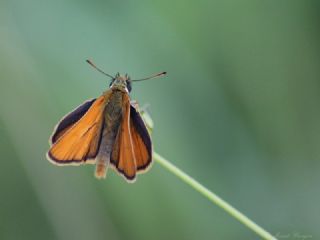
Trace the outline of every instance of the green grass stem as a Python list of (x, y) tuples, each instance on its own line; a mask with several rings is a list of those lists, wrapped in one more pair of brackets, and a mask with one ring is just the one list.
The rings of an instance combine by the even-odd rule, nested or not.
[(246, 216), (214, 193), (202, 185), (194, 179), (185, 173), (167, 160), (165, 158), (154, 152), (153, 156), (154, 160), (186, 183), (204, 196), (209, 200), (227, 212), (236, 219), (242, 223), (257, 234), (264, 239), (269, 240), (275, 240), (277, 239), (264, 229), (251, 220)]

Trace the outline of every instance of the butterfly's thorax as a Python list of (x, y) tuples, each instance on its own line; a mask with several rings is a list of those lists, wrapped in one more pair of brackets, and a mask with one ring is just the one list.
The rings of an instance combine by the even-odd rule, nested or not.
[(116, 90), (112, 90), (112, 94), (106, 106), (105, 111), (105, 119), (106, 127), (113, 127), (111, 126), (115, 124), (115, 122), (118, 122), (120, 117), (121, 117), (122, 111), (122, 100), (123, 92)]

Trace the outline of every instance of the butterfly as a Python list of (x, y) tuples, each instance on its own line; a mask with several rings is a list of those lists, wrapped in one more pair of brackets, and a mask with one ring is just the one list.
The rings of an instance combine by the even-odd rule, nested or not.
[(165, 75), (166, 72), (159, 73), (147, 78), (135, 80), (131, 80), (127, 74), (123, 76), (117, 73), (114, 77), (104, 72), (100, 69), (91, 61), (87, 60), (89, 64), (100, 72), (110, 77), (111, 81), (109, 88), (100, 97), (86, 101), (75, 109), (62, 118), (55, 128), (49, 140), (50, 148), (47, 153), (47, 157), (50, 162), (60, 166), (71, 165), (96, 164), (95, 173), (96, 178), (105, 178), (107, 170), (110, 165), (113, 168), (129, 182), (133, 182), (136, 178), (137, 173), (146, 171), (152, 162), (152, 142), (150, 136), (143, 119), (140, 114), (138, 105), (135, 101), (131, 101), (129, 94), (132, 88), (132, 82), (145, 80)]

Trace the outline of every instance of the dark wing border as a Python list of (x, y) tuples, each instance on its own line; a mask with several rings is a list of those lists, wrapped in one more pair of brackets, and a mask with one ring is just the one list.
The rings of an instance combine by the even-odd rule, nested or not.
[(69, 113), (64, 116), (59, 122), (56, 126), (50, 139), (50, 144), (54, 144), (59, 138), (58, 138), (60, 133), (67, 128), (79, 121), (81, 117), (85, 114), (92, 105), (96, 99), (95, 97), (94, 99), (92, 99), (88, 100)]
[(150, 157), (146, 165), (140, 166), (137, 169), (137, 171), (145, 170), (151, 163), (152, 161), (152, 145), (151, 138), (143, 120), (140, 114), (136, 109), (134, 106), (130, 105), (130, 117), (133, 124), (133, 126), (137, 131), (145, 145), (146, 145), (149, 156)]

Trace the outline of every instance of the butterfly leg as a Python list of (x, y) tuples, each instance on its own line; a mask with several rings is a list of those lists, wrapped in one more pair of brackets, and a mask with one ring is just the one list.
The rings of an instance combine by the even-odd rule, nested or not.
[(140, 107), (137, 102), (138, 101), (132, 100), (130, 103), (133, 108), (140, 114), (147, 128), (149, 133), (151, 134), (154, 126), (154, 123), (150, 115), (148, 110), (150, 106), (150, 104), (144, 104), (140, 109)]

